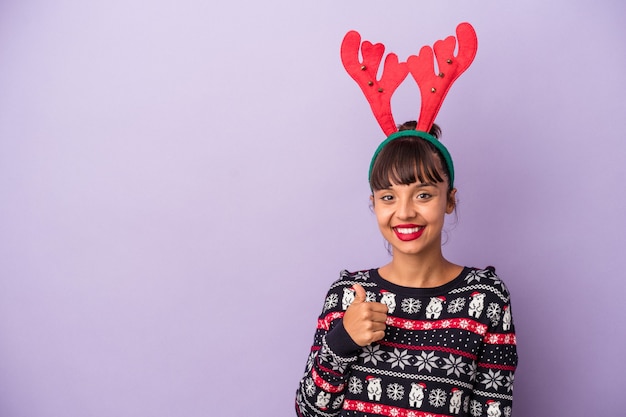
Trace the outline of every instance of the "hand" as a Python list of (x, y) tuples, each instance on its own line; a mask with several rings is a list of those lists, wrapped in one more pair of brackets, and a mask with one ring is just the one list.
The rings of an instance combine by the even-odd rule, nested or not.
[(355, 291), (355, 299), (347, 309), (343, 318), (343, 323), (344, 327), (354, 342), (362, 347), (382, 339), (385, 335), (387, 313), (388, 309), (386, 305), (382, 303), (366, 301), (366, 292), (361, 285), (356, 284), (352, 287)]

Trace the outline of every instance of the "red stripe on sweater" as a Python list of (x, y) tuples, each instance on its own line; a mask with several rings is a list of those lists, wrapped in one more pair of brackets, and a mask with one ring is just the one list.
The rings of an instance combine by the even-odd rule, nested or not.
[(341, 384), (337, 386), (333, 385), (321, 378), (317, 372), (312, 368), (312, 376), (316, 386), (317, 386), (326, 392), (335, 393), (341, 392), (345, 388), (345, 384)]
[(343, 312), (334, 312), (327, 315), (322, 319), (318, 319), (317, 328), (318, 329), (322, 329), (327, 331), (330, 329), (330, 325), (333, 321), (338, 319), (343, 318), (343, 317), (345, 313)]
[(481, 323), (468, 318), (460, 318), (436, 320), (411, 320), (388, 316), (386, 323), (389, 326), (407, 330), (428, 330), (451, 329), (459, 329), (464, 330), (484, 336), (487, 331), (487, 326)]
[(506, 371), (515, 371), (517, 367), (513, 366), (496, 364), (484, 363), (479, 362), (477, 366), (480, 368), (480, 367), (484, 368), (501, 370)]
[(391, 417), (448, 417), (448, 415), (423, 412), (418, 410), (413, 410), (381, 404), (358, 401), (346, 399), (343, 404), (343, 410), (357, 411), (363, 413), (368, 413), (381, 415)]
[(485, 344), (500, 345), (516, 345), (516, 337), (514, 333), (506, 333), (502, 334), (496, 333), (489, 333), (485, 335), (483, 340)]

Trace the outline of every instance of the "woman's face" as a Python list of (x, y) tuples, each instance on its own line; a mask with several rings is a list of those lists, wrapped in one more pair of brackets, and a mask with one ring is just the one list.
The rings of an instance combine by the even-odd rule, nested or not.
[(373, 205), (379, 228), (383, 236), (392, 246), (394, 257), (401, 254), (425, 256), (441, 253), (441, 233), (443, 228), (445, 215), (450, 213), (454, 210), (456, 189), (449, 191), (447, 181), (436, 183), (414, 183), (407, 185), (392, 184), (389, 188), (374, 191), (372, 198)]

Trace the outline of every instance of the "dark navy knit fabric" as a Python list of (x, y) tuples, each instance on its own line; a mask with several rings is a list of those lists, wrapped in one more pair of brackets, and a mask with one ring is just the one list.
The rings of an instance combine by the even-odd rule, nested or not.
[[(508, 290), (492, 269), (464, 268), (463, 272), (451, 282), (436, 288), (412, 288), (397, 286), (383, 279), (376, 269), (352, 273), (343, 271), (339, 280), (332, 285), (326, 297), (303, 378), (296, 396), (296, 412), (302, 417), (359, 416), (423, 417), (466, 416), (510, 417), (511, 413), (514, 372), (517, 364), (516, 341)], [(382, 340), (362, 348), (354, 343), (342, 325), (343, 313), (354, 299), (355, 293), (351, 287), (358, 282), (367, 291), (367, 300), (385, 303), (388, 307), (386, 335)]]

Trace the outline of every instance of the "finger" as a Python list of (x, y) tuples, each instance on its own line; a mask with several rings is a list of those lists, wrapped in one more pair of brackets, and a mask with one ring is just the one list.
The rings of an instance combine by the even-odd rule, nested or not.
[(367, 297), (365, 289), (359, 284), (354, 284), (352, 288), (354, 289), (355, 293), (355, 300), (353, 301), (361, 302), (365, 302)]
[(383, 313), (385, 313), (385, 315), (388, 311), (388, 307), (386, 304), (377, 302), (370, 302), (369, 305), (372, 311)]
[(371, 338), (373, 343), (374, 342), (381, 340), (385, 337), (385, 332), (384, 330), (380, 330), (380, 331), (373, 332)]
[(369, 318), (372, 322), (381, 323), (386, 323), (387, 319), (388, 316), (386, 314), (382, 313), (372, 313), (369, 317)]
[(372, 332), (386, 331), (386, 327), (385, 323), (376, 322), (372, 322), (368, 327), (368, 330)]

